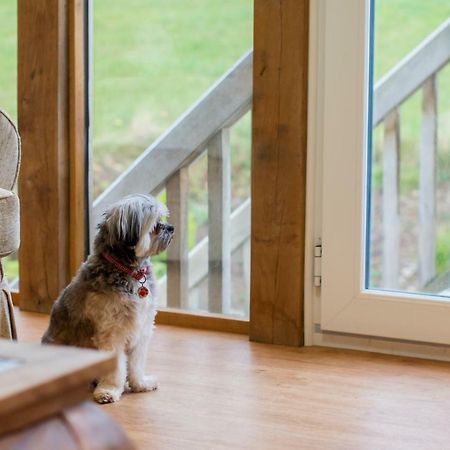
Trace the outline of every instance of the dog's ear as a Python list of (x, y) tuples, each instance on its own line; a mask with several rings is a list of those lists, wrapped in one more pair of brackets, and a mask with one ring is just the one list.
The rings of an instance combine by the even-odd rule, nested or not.
[(142, 215), (140, 219), (140, 224), (138, 232), (138, 239), (135, 248), (135, 255), (138, 257), (142, 257), (148, 254), (148, 252), (151, 246), (151, 242), (152, 238), (151, 234), (156, 224), (159, 217), (159, 213), (157, 208), (153, 205), (145, 205), (141, 211)]
[(137, 257), (141, 257), (147, 254), (152, 242), (151, 232), (153, 227), (155, 226), (155, 220), (149, 217), (144, 218), (144, 222), (140, 228), (139, 232), (139, 236), (134, 252)]
[(136, 246), (140, 238), (142, 231), (142, 223), (143, 219), (141, 211), (135, 209), (129, 210), (129, 216), (127, 221), (126, 228), (122, 228), (122, 240), (129, 246)]
[(122, 203), (115, 206), (105, 213), (105, 225), (107, 233), (107, 237), (106, 238), (109, 246), (114, 247), (120, 243), (130, 246), (135, 246), (139, 239), (141, 231), (142, 213), (139, 209), (133, 207), (128, 203)]

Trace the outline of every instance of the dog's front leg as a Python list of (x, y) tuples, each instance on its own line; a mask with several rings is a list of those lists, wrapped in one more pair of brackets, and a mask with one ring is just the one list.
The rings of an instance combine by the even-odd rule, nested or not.
[(126, 356), (123, 350), (117, 351), (117, 367), (115, 371), (101, 378), (100, 379), (93, 393), (94, 400), (100, 403), (111, 403), (119, 400), (123, 392), (126, 379), (126, 369), (127, 365), (126, 360)]
[(142, 392), (151, 391), (157, 389), (157, 382), (156, 377), (150, 375), (146, 376), (145, 373), (145, 368), (149, 338), (148, 336), (143, 336), (138, 342), (135, 347), (130, 350), (128, 361), (128, 379), (129, 387), (131, 392)]

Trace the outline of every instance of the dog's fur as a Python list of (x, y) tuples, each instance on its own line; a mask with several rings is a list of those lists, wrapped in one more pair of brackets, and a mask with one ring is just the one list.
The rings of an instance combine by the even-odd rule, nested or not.
[[(118, 366), (116, 371), (100, 379), (94, 391), (94, 399), (101, 404), (119, 400), (127, 383), (129, 391), (140, 392), (157, 389), (156, 378), (144, 374), (148, 342), (152, 333), (156, 313), (155, 306), (155, 281), (148, 258), (165, 250), (171, 241), (174, 229), (170, 224), (160, 222), (161, 217), (168, 214), (167, 207), (149, 195), (133, 195), (125, 198), (108, 209), (99, 225), (93, 251), (70, 284), (64, 289), (52, 308), (50, 324), (42, 339), (42, 343), (79, 346), (117, 352), (118, 358)], [(104, 253), (111, 255), (123, 265), (135, 270), (150, 266), (150, 271), (145, 284), (150, 293), (147, 297), (140, 298), (136, 292), (142, 284), (129, 275), (121, 271), (103, 257)]]

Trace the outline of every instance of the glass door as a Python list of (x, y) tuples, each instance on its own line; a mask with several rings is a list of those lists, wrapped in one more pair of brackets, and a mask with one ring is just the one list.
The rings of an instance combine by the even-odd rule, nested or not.
[(152, 194), (168, 205), (170, 213), (169, 221), (175, 226), (175, 236), (168, 250), (153, 258), (153, 266), (159, 285), (159, 306), (194, 312), (210, 312), (247, 320), (249, 311), (250, 249), (251, 57), (253, 22), (253, 2), (249, 0), (214, 1), (152, 0), (111, 1), (94, 1), (91, 9), (92, 109), (92, 160), (93, 196), (91, 242), (102, 213), (110, 204), (131, 193)]
[(351, 0), (344, 2), (324, 2), (323, 15), (324, 26), (323, 123), (322, 297), (321, 326), (326, 330), (448, 344), (450, 340), (450, 145), (449, 108), (450, 82), (450, 4), (438, 1), (431, 2), (384, 0), (366, 1)]

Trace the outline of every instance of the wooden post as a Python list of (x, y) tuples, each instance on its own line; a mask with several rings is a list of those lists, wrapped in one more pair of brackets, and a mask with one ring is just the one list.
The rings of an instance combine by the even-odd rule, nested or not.
[(304, 252), (307, 133), (309, 6), (309, 0), (254, 0), (254, 43), (252, 145), (252, 212), (250, 338), (256, 341), (297, 346), (303, 345)]
[(188, 309), (189, 289), (188, 278), (189, 274), (188, 269), (188, 176), (188, 168), (186, 167), (181, 169), (170, 178), (166, 184), (167, 204), (170, 214), (170, 223), (174, 225), (175, 231), (173, 240), (167, 251), (168, 264), (167, 267), (167, 306)]
[(423, 288), (428, 282), (432, 280), (436, 273), (436, 181), (435, 176), (437, 144), (437, 105), (436, 82), (435, 76), (431, 76), (423, 85), (421, 140), (420, 143), (420, 174), (419, 197), (419, 275), (420, 287)]
[(400, 139), (399, 116), (398, 110), (395, 110), (388, 115), (384, 121), (383, 175), (383, 199), (382, 203), (383, 215), (383, 264), (382, 271), (383, 287), (389, 289), (397, 289), (399, 286), (399, 256), (400, 236), (399, 213), (399, 181)]
[(21, 207), (20, 288), (20, 305), (22, 309), (44, 312), (48, 312), (59, 293), (69, 280), (69, 190), (68, 131), (69, 127), (68, 82), (68, 14), (66, 0), (18, 0), (18, 108), (19, 126), (22, 142), (22, 162), (19, 184)]
[(242, 255), (243, 273), (244, 287), (245, 289), (244, 294), (246, 299), (249, 298), (250, 292), (250, 282), (251, 278), (250, 273), (251, 265), (251, 261), (250, 257), (251, 253), (250, 243), (250, 239), (248, 239), (242, 244), (241, 249)]
[(85, 54), (86, 50), (85, 33), (85, 0), (69, 0), (69, 86), (70, 128), (69, 132), (70, 192), (69, 231), (69, 264), (70, 276), (74, 276), (87, 255), (88, 249), (88, 236), (89, 232), (87, 219), (89, 210), (86, 178), (87, 172), (87, 136), (85, 124), (86, 120), (86, 91), (87, 87), (86, 78)]
[(231, 273), (231, 233), (230, 229), (231, 213), (231, 174), (229, 129), (222, 129), (208, 144), (208, 209), (209, 221), (208, 244), (208, 301), (210, 312), (230, 314)]

